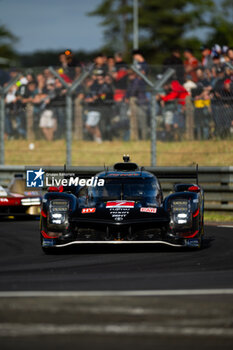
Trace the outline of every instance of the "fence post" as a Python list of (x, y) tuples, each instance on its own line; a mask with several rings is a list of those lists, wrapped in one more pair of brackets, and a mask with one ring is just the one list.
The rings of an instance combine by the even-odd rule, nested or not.
[(190, 141), (192, 141), (194, 138), (194, 112), (193, 105), (192, 101), (191, 96), (187, 96), (186, 99), (186, 139)]
[(35, 139), (34, 131), (33, 126), (33, 104), (29, 103), (28, 103), (26, 107), (26, 116), (27, 132), (27, 140), (31, 140), (30, 141)]
[(72, 162), (72, 112), (73, 108), (72, 103), (72, 96), (69, 92), (66, 97), (66, 119), (67, 117), (66, 124), (66, 162), (67, 166), (71, 166)]
[(129, 102), (130, 104), (130, 140), (133, 141), (137, 141), (138, 139), (138, 127), (137, 114), (136, 97), (131, 97)]
[(0, 165), (4, 165), (5, 161), (4, 152), (4, 143), (5, 125), (5, 103), (4, 98), (7, 93), (11, 87), (15, 84), (20, 77), (21, 75), (21, 73), (19, 73), (9, 82), (7, 86), (4, 87), (4, 88), (0, 86)]
[(151, 165), (154, 166), (156, 165), (156, 122), (157, 108), (157, 104), (155, 98), (156, 95), (162, 87), (175, 72), (175, 70), (171, 68), (168, 68), (160, 80), (155, 81), (155, 84), (151, 81), (141, 72), (133, 65), (131, 65), (131, 69), (140, 77), (152, 88), (151, 113)]
[(83, 121), (82, 116), (83, 110), (81, 102), (81, 100), (78, 96), (75, 100), (74, 105), (75, 105), (74, 110), (74, 138), (77, 140), (83, 140)]
[(4, 95), (2, 90), (1, 88), (0, 95), (0, 164), (3, 165), (4, 165), (5, 160), (4, 157), (4, 141), (5, 117), (5, 110)]
[(156, 166), (157, 159), (156, 148), (156, 117), (157, 113), (156, 108), (157, 108), (156, 97), (152, 91), (151, 98), (151, 166)]

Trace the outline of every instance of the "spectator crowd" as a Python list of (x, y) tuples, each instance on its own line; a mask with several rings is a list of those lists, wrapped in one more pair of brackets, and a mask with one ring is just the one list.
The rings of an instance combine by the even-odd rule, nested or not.
[[(132, 112), (131, 100), (135, 97), (134, 112), (136, 116), (138, 135), (139, 139), (147, 139), (150, 135), (150, 124), (151, 100), (154, 96), (154, 92), (149, 89), (141, 74), (148, 78), (154, 81), (153, 67), (149, 66), (140, 50), (133, 50), (132, 55), (132, 60), (140, 75), (139, 75), (125, 62), (121, 53), (107, 57), (101, 53), (96, 56), (92, 65), (86, 65), (79, 62), (69, 49), (59, 55), (59, 66), (56, 70), (59, 75), (54, 75), (49, 69), (39, 70), (27, 70), (9, 90), (5, 97), (5, 137), (10, 139), (27, 137), (27, 111), (29, 104), (33, 109), (33, 128), (35, 137), (50, 140), (63, 138), (66, 128), (66, 114), (65, 109), (67, 89), (76, 79), (81, 78), (83, 70), (90, 69), (90, 75), (83, 80), (73, 93), (73, 97), (78, 99), (82, 107), (83, 129), (84, 138), (94, 140), (98, 143), (115, 138), (130, 140), (130, 123)], [(194, 135), (196, 139), (201, 139), (233, 137), (233, 48), (223, 47), (216, 45), (212, 48), (201, 47), (201, 61), (195, 57), (191, 49), (186, 49), (182, 52), (177, 48), (173, 49), (170, 56), (163, 63), (162, 70), (156, 76), (157, 80), (161, 79), (163, 73), (170, 67), (174, 69), (175, 73), (171, 79), (165, 83), (162, 90), (156, 94), (158, 123), (158, 137), (163, 140), (178, 140), (182, 138), (185, 131), (187, 114), (191, 107), (194, 123)], [(19, 74), (19, 69), (11, 69), (8, 76), (0, 70), (0, 85), (4, 86)], [(59, 76), (64, 80), (63, 85)]]

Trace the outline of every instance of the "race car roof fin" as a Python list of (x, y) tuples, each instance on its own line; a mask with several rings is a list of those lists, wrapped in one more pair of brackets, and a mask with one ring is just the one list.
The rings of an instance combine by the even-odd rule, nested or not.
[(128, 163), (130, 160), (130, 156), (127, 154), (126, 156), (124, 153), (123, 157), (123, 161), (126, 163)]

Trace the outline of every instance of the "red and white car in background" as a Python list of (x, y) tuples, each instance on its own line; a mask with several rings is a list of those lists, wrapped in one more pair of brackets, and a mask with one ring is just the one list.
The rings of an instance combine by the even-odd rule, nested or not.
[(24, 177), (20, 174), (16, 174), (12, 180), (7, 188), (0, 185), (0, 217), (17, 216), (29, 216), (27, 215), (37, 216), (40, 214), (40, 210), (42, 194), (41, 191), (34, 190), (29, 192), (26, 187), (26, 182)]

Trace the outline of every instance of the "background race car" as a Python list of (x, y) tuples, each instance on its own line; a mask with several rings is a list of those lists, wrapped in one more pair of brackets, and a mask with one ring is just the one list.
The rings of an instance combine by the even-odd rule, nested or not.
[(40, 208), (42, 195), (41, 191), (28, 191), (26, 188), (26, 182), (24, 177), (20, 174), (16, 174), (12, 180), (7, 188), (0, 186), (0, 216), (38, 216), (40, 213)]

